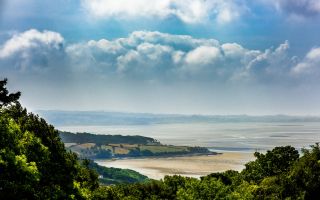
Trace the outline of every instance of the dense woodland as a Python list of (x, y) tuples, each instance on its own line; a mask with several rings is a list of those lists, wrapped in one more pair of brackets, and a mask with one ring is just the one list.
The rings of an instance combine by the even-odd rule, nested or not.
[(23, 108), (18, 101), (20, 93), (9, 93), (6, 88), (7, 81), (3, 79), (0, 83), (0, 199), (318, 199), (320, 195), (320, 147), (317, 143), (309, 149), (303, 149), (301, 156), (295, 148), (289, 146), (276, 148), (264, 154), (260, 153), (255, 153), (256, 160), (248, 163), (243, 171), (239, 172), (233, 171), (228, 171), (221, 173), (213, 173), (200, 179), (188, 178), (178, 176), (166, 177), (160, 181), (149, 181), (141, 183), (113, 185), (105, 186), (99, 184), (98, 173), (91, 169), (93, 164), (88, 161), (80, 161), (76, 154), (66, 150), (57, 130), (42, 119)]

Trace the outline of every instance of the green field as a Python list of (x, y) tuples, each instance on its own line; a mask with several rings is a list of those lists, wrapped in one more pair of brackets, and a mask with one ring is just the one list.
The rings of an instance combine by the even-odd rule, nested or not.
[(177, 146), (157, 144), (150, 145), (136, 144), (105, 144), (103, 145), (92, 143), (75, 144), (65, 143), (66, 148), (78, 154), (81, 158), (100, 159), (105, 159), (129, 157), (154, 156), (172, 156), (179, 155), (200, 153), (201, 154), (208, 154), (210, 153), (207, 148), (199, 147)]
[(172, 152), (188, 152), (188, 147), (184, 146), (176, 146), (160, 145), (144, 145), (140, 146), (140, 148), (141, 151), (146, 150), (148, 150), (154, 153)]

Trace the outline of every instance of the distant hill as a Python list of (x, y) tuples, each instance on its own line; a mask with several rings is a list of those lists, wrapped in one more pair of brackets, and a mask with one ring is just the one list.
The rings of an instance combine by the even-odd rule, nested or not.
[(40, 110), (35, 112), (48, 121), (56, 126), (85, 125), (138, 125), (155, 124), (178, 123), (185, 123), (208, 122), (212, 123), (231, 122), (284, 122), (320, 122), (320, 117), (314, 116), (297, 116), (277, 115), (259, 116), (237, 115), (187, 115), (165, 114), (134, 113), (116, 112), (92, 111), (66, 111), (44, 110)]
[(160, 142), (155, 139), (149, 137), (139, 136), (133, 136), (113, 135), (98, 135), (87, 133), (73, 133), (60, 131), (59, 133), (61, 138), (64, 143), (76, 143), (80, 144), (85, 143), (94, 143), (98, 145), (111, 144), (134, 144), (149, 145), (160, 144)]

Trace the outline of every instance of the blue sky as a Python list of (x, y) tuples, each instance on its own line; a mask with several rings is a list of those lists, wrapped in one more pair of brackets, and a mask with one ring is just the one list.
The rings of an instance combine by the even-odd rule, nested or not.
[(1, 0), (0, 8), (0, 76), (9, 78), (11, 88), (23, 91), (22, 102), (31, 109), (104, 110), (139, 112), (202, 114), (251, 114), (258, 115), (271, 114), (320, 115), (320, 99), (318, 82), (320, 74), (320, 2), (316, 0), (259, 0), (255, 1), (243, 0), (95, 0), (9, 0)]

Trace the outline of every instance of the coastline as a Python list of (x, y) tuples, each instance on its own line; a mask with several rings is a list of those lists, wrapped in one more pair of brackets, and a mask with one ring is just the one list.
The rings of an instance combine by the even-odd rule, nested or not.
[(244, 168), (244, 164), (254, 159), (253, 153), (243, 152), (226, 152), (213, 155), (196, 155), (190, 156), (190, 155), (163, 157), (132, 158), (113, 160), (104, 160), (100, 159), (95, 161), (100, 165), (108, 167), (120, 168), (125, 169), (131, 169), (136, 171), (153, 179), (162, 179), (166, 175), (179, 175), (198, 178), (215, 172), (220, 172), (228, 170), (234, 170), (239, 171)]
[(186, 157), (203, 156), (212, 156), (216, 155), (223, 154), (222, 152), (211, 152), (207, 153), (190, 153), (171, 155), (162, 155), (146, 156), (142, 156), (124, 157), (117, 157), (105, 159), (92, 159), (95, 161), (110, 161), (123, 160), (127, 160), (144, 159), (162, 158)]

